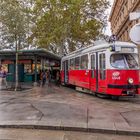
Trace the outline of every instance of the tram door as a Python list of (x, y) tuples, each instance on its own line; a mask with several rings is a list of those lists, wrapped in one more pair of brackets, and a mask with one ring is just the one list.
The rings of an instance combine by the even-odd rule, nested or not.
[(98, 92), (101, 93), (106, 93), (106, 57), (105, 52), (99, 52), (98, 55)]
[(91, 69), (91, 73), (90, 77), (91, 75), (90, 82), (90, 89), (93, 91), (98, 91), (98, 62), (97, 64), (98, 60), (98, 54), (96, 53), (94, 53), (90, 55)]
[(106, 91), (106, 68), (105, 53), (103, 52), (99, 52), (91, 54), (90, 58), (91, 60), (91, 81), (90, 79), (91, 90), (97, 92), (101, 93), (105, 93)]
[(64, 83), (67, 84), (68, 84), (68, 60), (64, 61)]

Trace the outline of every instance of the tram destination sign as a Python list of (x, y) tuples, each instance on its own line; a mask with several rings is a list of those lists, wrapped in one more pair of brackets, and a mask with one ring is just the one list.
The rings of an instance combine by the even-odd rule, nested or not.
[(134, 52), (134, 48), (126, 47), (121, 47), (121, 51), (124, 52)]

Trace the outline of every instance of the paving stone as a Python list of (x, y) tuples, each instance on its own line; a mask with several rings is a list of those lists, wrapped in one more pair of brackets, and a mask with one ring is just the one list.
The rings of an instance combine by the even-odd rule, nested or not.
[(60, 87), (52, 86), (51, 88), (46, 87), (42, 88), (38, 87), (32, 89), (32, 90), (21, 93), (19, 92), (1, 92), (0, 97), (0, 125), (6, 125), (29, 126), (33, 126), (37, 128), (37, 126), (45, 128), (45, 126), (50, 126), (50, 128), (58, 128), (62, 129), (67, 128), (65, 129), (71, 128), (69, 130), (73, 129), (73, 130), (81, 128), (81, 130), (100, 130), (100, 132), (110, 131), (114, 132), (123, 132), (126, 130), (127, 133), (131, 132), (131, 133), (135, 134), (135, 132), (140, 134), (140, 98), (134, 99), (131, 102), (131, 98), (126, 100), (122, 98), (120, 101), (116, 101), (105, 99), (98, 98), (94, 96), (77, 92), (75, 90), (65, 87)]

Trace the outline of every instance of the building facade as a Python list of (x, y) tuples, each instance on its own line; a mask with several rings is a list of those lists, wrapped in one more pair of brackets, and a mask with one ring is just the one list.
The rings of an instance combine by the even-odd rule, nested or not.
[[(109, 20), (111, 24), (111, 30), (113, 35), (114, 33), (117, 37), (117, 40), (123, 41), (127, 41), (131, 42), (129, 35), (130, 30), (135, 24), (140, 23), (140, 19), (135, 20), (131, 21), (130, 22), (129, 15), (132, 11), (133, 12), (139, 11), (140, 13), (140, 0), (114, 0), (114, 1), (110, 15)], [(140, 45), (138, 46), (139, 50), (139, 57), (140, 55)], [(140, 57), (139, 58), (140, 60)]]

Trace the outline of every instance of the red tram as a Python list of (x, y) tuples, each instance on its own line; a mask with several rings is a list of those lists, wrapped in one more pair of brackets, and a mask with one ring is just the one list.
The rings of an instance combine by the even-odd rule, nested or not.
[(139, 93), (140, 93), (140, 78), (138, 58), (138, 50), (136, 45), (131, 43), (123, 42), (116, 42), (114, 43), (106, 43), (95, 46), (92, 45), (88, 47), (75, 51), (62, 58), (61, 65), (61, 82), (62, 84), (71, 85), (75, 85), (78, 90), (85, 91), (92, 93), (98, 93), (106, 95), (110, 95), (117, 98), (120, 96), (133, 96)]

